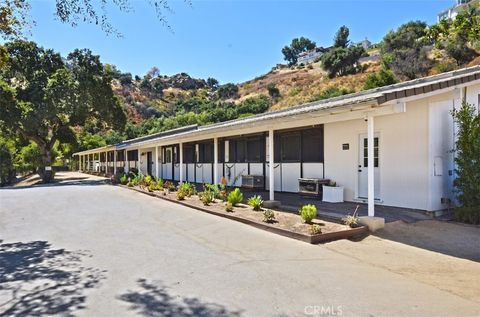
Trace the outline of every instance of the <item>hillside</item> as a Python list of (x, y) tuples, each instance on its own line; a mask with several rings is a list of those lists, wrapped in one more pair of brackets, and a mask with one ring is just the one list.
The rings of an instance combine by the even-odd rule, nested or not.
[(270, 98), (269, 110), (279, 109), (317, 100), (322, 99), (322, 92), (332, 88), (349, 92), (360, 91), (369, 75), (379, 70), (379, 62), (370, 62), (362, 65), (365, 70), (361, 73), (331, 78), (322, 70), (320, 63), (314, 63), (307, 66), (289, 67), (282, 65), (276, 67), (266, 74), (246, 82), (238, 84), (238, 93), (234, 96), (223, 98), (218, 95), (218, 88), (214, 86), (208, 86), (206, 80), (193, 78), (184, 73), (171, 76), (162, 76), (148, 80), (152, 82), (151, 86), (161, 85), (161, 92), (149, 87), (145, 88), (142, 84), (146, 80), (125, 80), (125, 74), (119, 74), (113, 81), (114, 90), (124, 105), (130, 121), (138, 124), (149, 118), (173, 115), (176, 109), (175, 105), (193, 98), (210, 102), (227, 102), (237, 105), (252, 97), (269, 96), (268, 85), (274, 85), (279, 91), (278, 97)]

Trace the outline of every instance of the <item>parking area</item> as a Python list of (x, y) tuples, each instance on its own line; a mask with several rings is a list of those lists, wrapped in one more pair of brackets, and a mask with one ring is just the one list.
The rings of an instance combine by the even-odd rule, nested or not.
[[(400, 228), (387, 227), (386, 231), (357, 242), (345, 240), (316, 246), (293, 240), (145, 195), (106, 184), (102, 178), (76, 173), (58, 173), (59, 182), (53, 185), (23, 186), (0, 190), (0, 315), (17, 316), (47, 315), (104, 316), (298, 316), (343, 315), (408, 316), (474, 316), (480, 314), (480, 264), (475, 257), (437, 250), (398, 239)], [(409, 237), (422, 231), (410, 229), (409, 224), (402, 230), (410, 230)], [(478, 247), (474, 240), (468, 244), (471, 248)], [(473, 237), (479, 228), (469, 229)], [(449, 227), (444, 227), (444, 234), (449, 234)]]

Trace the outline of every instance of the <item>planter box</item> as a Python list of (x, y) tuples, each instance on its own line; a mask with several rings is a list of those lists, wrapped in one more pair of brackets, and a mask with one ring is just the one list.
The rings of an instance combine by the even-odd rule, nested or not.
[(344, 187), (336, 187), (323, 185), (323, 202), (328, 202), (335, 203), (342, 202), (345, 200), (343, 199), (344, 193)]

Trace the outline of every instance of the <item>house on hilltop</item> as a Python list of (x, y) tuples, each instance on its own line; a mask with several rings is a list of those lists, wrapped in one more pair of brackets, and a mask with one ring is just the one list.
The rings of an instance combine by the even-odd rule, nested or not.
[(314, 49), (300, 53), (298, 57), (297, 62), (298, 65), (302, 64), (306, 64), (314, 62), (324, 54), (324, 53), (328, 50), (322, 47), (316, 47)]
[(444, 10), (437, 14), (437, 18), (439, 22), (440, 20), (444, 19), (454, 19), (458, 14), (460, 12), (469, 8), (469, 6), (477, 6), (480, 4), (480, 0), (456, 0), (456, 1), (455, 5)]

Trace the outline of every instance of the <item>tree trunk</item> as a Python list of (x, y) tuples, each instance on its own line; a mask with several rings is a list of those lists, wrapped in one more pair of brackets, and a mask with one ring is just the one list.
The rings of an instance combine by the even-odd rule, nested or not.
[(54, 172), (51, 165), (52, 163), (52, 148), (48, 146), (39, 145), (39, 147), (41, 155), (41, 165), (38, 169), (38, 173), (42, 179), (43, 182), (46, 183), (53, 181), (54, 177)]

